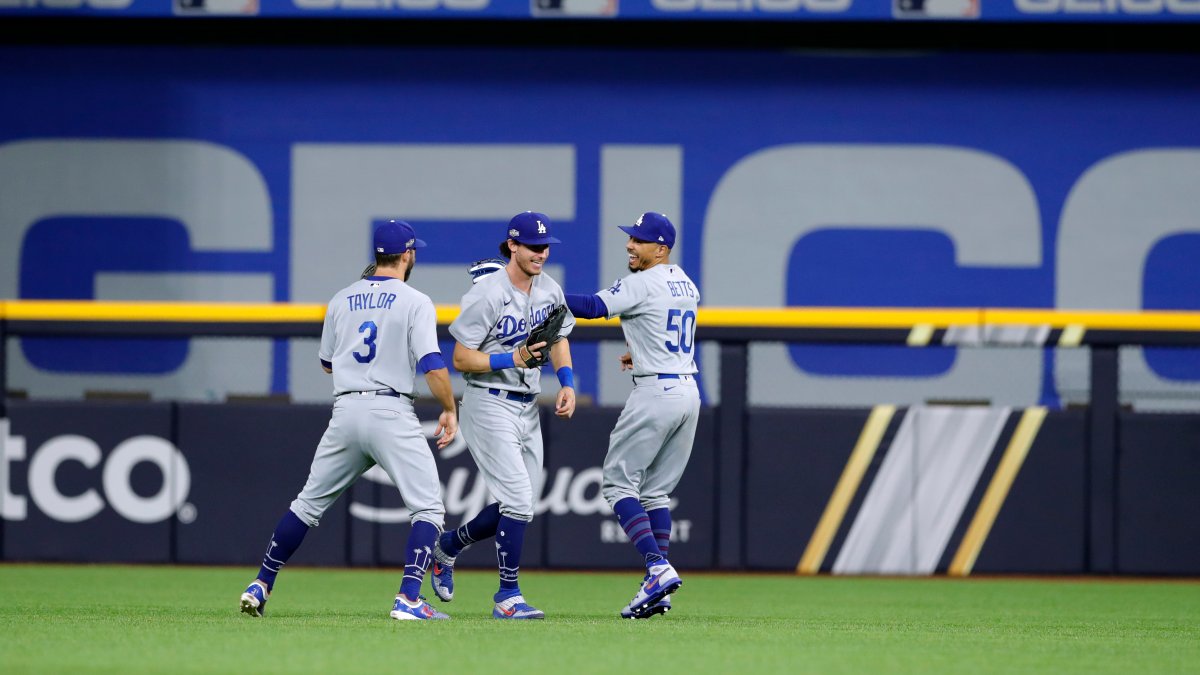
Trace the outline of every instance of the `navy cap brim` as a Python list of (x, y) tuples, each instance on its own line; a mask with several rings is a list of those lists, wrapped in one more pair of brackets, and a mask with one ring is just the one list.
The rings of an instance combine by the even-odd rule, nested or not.
[(421, 248), (427, 246), (426, 242), (418, 238), (415, 238), (412, 248)]
[(630, 236), (640, 241), (645, 241), (653, 243), (660, 243), (653, 240), (643, 238), (641, 232), (634, 226), (618, 226), (618, 228)]
[(513, 240), (523, 244), (530, 245), (557, 244), (563, 243), (555, 237), (547, 235), (536, 237), (530, 237), (512, 238)]

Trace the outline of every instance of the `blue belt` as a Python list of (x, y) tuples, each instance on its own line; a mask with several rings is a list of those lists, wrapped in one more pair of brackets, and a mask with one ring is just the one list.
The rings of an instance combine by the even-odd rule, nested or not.
[(652, 374), (638, 375), (633, 377), (649, 377), (653, 376), (660, 380), (673, 379), (679, 379), (682, 377), (680, 374), (664, 373), (658, 374)]
[(515, 392), (493, 388), (488, 388), (488, 393), (494, 396), (502, 396), (508, 400), (527, 404), (535, 401), (536, 395), (531, 393), (527, 394), (523, 394)]
[(350, 391), (338, 393), (335, 398), (350, 394), (365, 394), (372, 393), (378, 396), (387, 396), (399, 398), (406, 398), (410, 400), (414, 400), (414, 397), (410, 395), (401, 393), (391, 389), (378, 389), (380, 390), (357, 391)]

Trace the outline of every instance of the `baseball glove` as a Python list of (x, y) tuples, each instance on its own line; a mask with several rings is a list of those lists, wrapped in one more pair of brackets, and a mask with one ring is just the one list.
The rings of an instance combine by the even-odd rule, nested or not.
[(543, 342), (547, 343), (540, 351), (540, 357), (524, 360), (527, 368), (539, 367), (550, 361), (550, 347), (561, 339), (560, 331), (567, 314), (567, 309), (565, 305), (558, 305), (551, 311), (543, 322), (532, 329), (526, 341), (519, 345), (517, 352), (519, 356), (521, 345), (526, 347), (525, 353), (529, 353), (528, 346)]
[(374, 275), (376, 270), (376, 266), (373, 262), (361, 272), (360, 278), (364, 279)]
[(486, 275), (504, 268), (507, 265), (508, 261), (502, 258), (488, 258), (473, 262), (469, 268), (468, 271), (472, 279), (472, 283), (475, 284)]

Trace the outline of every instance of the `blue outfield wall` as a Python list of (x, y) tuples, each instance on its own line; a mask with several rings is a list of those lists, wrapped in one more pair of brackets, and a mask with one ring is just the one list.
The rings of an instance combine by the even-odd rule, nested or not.
[[(312, 453), (328, 420), (328, 406), (263, 404), (69, 403), (11, 401), (8, 427), (0, 436), (2, 559), (13, 561), (132, 562), (258, 565), (273, 527), (304, 483)], [(984, 496), (997, 483), (1029, 411), (981, 407), (929, 406), (894, 410), (833, 526), (811, 571), (838, 574), (944, 574), (971, 544), (970, 525), (988, 510)], [(715, 419), (706, 409), (688, 469), (674, 497), (672, 561), (686, 569), (730, 568), (718, 562), (719, 527), (734, 524), (742, 569), (795, 571), (811, 546), (822, 541), (822, 521), (839, 501), (839, 489), (852, 467), (873, 410), (791, 410), (750, 408), (742, 504), (731, 503), (718, 493)], [(1049, 412), (1025, 445), (1023, 458), (992, 512), (992, 524), (974, 544), (975, 558), (965, 573), (1087, 573), (1089, 522), (1084, 459), (1085, 416), (1074, 410)], [(1193, 442), (1200, 416), (1124, 413), (1111, 527), (1116, 543), (1114, 574), (1200, 575), (1200, 495), (1193, 487), (1200, 465)], [(636, 568), (639, 559), (599, 494), (601, 464), (618, 408), (581, 408), (573, 420), (559, 420), (545, 407), (546, 475), (522, 565), (558, 569)], [(401, 498), (387, 478), (373, 470), (339, 499), (293, 560), (296, 565), (401, 567), (408, 520)], [(458, 526), (490, 501), (461, 439), (437, 454), (449, 526)], [(466, 550), (460, 564), (483, 569), (495, 564), (492, 546)], [(436, 407), (420, 405), (427, 433), (433, 432)], [(716, 512), (718, 503), (735, 510), (730, 519)]]
[[(456, 304), (467, 287), (466, 264), (493, 253), (509, 216), (526, 208), (549, 213), (564, 244), (553, 249), (549, 269), (571, 293), (601, 289), (625, 272), (622, 225), (647, 209), (668, 212), (682, 232), (674, 257), (698, 283), (705, 306), (1032, 307), (1074, 309), (1200, 308), (1195, 259), (1200, 250), (1200, 56), (1189, 54), (830, 52), (669, 49), (476, 49), (327, 46), (111, 46), (0, 46), (0, 87), (14, 104), (0, 108), (0, 297), (323, 302), (366, 264), (371, 224), (387, 216), (409, 219), (431, 246), (422, 250), (413, 284), (441, 303)], [(221, 400), (226, 393), (291, 393), (295, 401), (321, 402), (330, 394), (310, 340), (281, 340), (228, 353), (197, 340), (54, 340), (24, 337), (9, 357), (9, 385), (37, 396), (77, 397), (88, 388), (132, 389), (176, 400)], [(953, 349), (756, 347), (753, 361), (779, 380), (751, 377), (751, 401), (871, 406), (878, 391), (894, 402), (987, 397), (1014, 405), (1078, 403), (1086, 366), (1049, 351), (1021, 364), (989, 362)], [(1200, 398), (1200, 359), (1194, 350), (1147, 349), (1123, 364), (1123, 387)], [(581, 391), (608, 405), (622, 401), (621, 383), (599, 367), (612, 357), (600, 345), (580, 344), (576, 356)]]
[[(412, 284), (439, 303), (456, 304), (469, 285), (466, 265), (493, 253), (510, 215), (529, 208), (550, 214), (559, 237), (547, 268), (571, 293), (602, 289), (625, 272), (622, 225), (648, 209), (669, 213), (681, 232), (673, 257), (698, 284), (704, 306), (1022, 307), (1119, 310), (1200, 308), (1200, 124), (1200, 54), (842, 52), (670, 49), (474, 49), (329, 46), (7, 46), (0, 47), (0, 88), (14, 104), (0, 107), (0, 298), (324, 302), (367, 264), (371, 224), (389, 216), (410, 220), (426, 242)], [(901, 405), (831, 535), (820, 569), (942, 571), (951, 567), (1017, 426), (1017, 410), (1051, 408), (974, 562), (977, 571), (1074, 571), (1088, 568), (1087, 539), (1101, 516), (1083, 486), (1086, 425), (1070, 405), (1089, 401), (1086, 351), (753, 344), (749, 346), (744, 501), (736, 518), (715, 510), (716, 460), (692, 466), (679, 517), (693, 524), (679, 551), (696, 568), (717, 564), (712, 541), (719, 522), (743, 527), (742, 560), (755, 569), (793, 569), (805, 551), (872, 407), (883, 402)], [(7, 387), (27, 391), (32, 402), (13, 401), (5, 464), (5, 558), (246, 561), (260, 555), (268, 528), (302, 481), (331, 393), (312, 340), (78, 339), (11, 339), (6, 346)], [(1195, 348), (1121, 350), (1121, 402), (1135, 406), (1118, 421), (1112, 532), (1116, 571), (1145, 574), (1197, 573), (1195, 497), (1183, 477), (1196, 476), (1200, 359)], [(581, 342), (573, 346), (579, 389), (599, 405), (562, 429), (547, 421), (548, 445), (588, 447), (586, 463), (547, 451), (556, 509), (531, 536), (532, 557), (553, 566), (624, 564), (619, 534), (604, 529), (589, 482), (629, 383), (613, 366), (621, 345)], [(390, 564), (399, 559), (396, 496), (367, 481), (323, 524), (305, 555), (314, 564)], [(148, 392), (162, 404), (112, 408), (67, 401), (93, 389)], [(233, 394), (286, 394), (307, 406), (245, 410), (207, 404)], [(928, 400), (983, 400), (1012, 410), (957, 416), (921, 407)], [(711, 343), (698, 351), (706, 404), (719, 405), (718, 357)], [(890, 457), (925, 457), (943, 447), (975, 449), (910, 474)], [(279, 477), (242, 512), (237, 502), (263, 470)], [(462, 454), (442, 459), (451, 477), (470, 489), (469, 460)], [(191, 468), (186, 492), (177, 470), (164, 497), (154, 468), (183, 466)], [(895, 501), (902, 485), (924, 476), (927, 491), (909, 505)], [(945, 446), (922, 442), (932, 425), (960, 441)], [(1159, 417), (1146, 411), (1163, 402), (1193, 413)], [(871, 543), (890, 530), (904, 534), (872, 553)]]

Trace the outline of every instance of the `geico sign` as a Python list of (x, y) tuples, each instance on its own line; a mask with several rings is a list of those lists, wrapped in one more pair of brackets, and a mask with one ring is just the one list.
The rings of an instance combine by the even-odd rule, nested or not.
[[(42, 513), (56, 521), (70, 523), (83, 521), (98, 515), (107, 504), (123, 517), (136, 523), (155, 523), (171, 517), (184, 505), (190, 489), (190, 472), (184, 456), (169, 442), (158, 436), (142, 435), (127, 439), (116, 446), (103, 462), (102, 479), (103, 496), (93, 487), (77, 495), (64, 495), (58, 488), (55, 478), (59, 467), (66, 462), (75, 461), (90, 469), (101, 463), (104, 454), (92, 439), (78, 435), (63, 435), (51, 438), (30, 455), (28, 463), (28, 496)], [(4, 520), (19, 521), (27, 518), (26, 497), (11, 494), (9, 467), (12, 462), (26, 460), (24, 437), (9, 436), (9, 420), (0, 420), (0, 513)], [(131, 472), (142, 461), (156, 465), (164, 478), (160, 491), (147, 497), (136, 494), (130, 483)]]
[[(708, 195), (688, 196), (706, 202), (702, 223), (677, 223), (685, 234), (680, 255), (697, 248), (706, 306), (785, 307), (802, 275), (795, 256), (801, 241), (833, 229), (934, 234), (954, 252), (947, 266), (920, 271), (931, 287), (964, 286), (954, 298), (1018, 307), (1032, 300), (1051, 307), (1137, 310), (1145, 306), (1147, 279), (1169, 279), (1180, 263), (1159, 270), (1156, 253), (1174, 237), (1199, 233), (1200, 147), (1150, 147), (1099, 155), (1079, 176), (1062, 176), (1064, 198), (1055, 223), (1044, 223), (1037, 187), (1016, 163), (983, 149), (939, 144), (789, 144), (762, 147), (731, 159)], [(310, 273), (291, 276), (286, 300), (323, 303), (342, 280), (337, 270), (359, 268), (369, 228), (329, 228), (329, 222), (369, 223), (381, 213), (413, 213), (432, 223), (506, 218), (514, 203), (533, 204), (553, 218), (577, 219), (582, 185), (577, 148), (572, 144), (434, 143), (293, 143), (288, 176), (291, 187), (289, 265)], [(0, 296), (19, 293), (17, 271), (37, 261), (21, 259), (29, 231), (66, 212), (102, 218), (137, 216), (158, 223), (206, 258), (278, 252), (273, 197), (261, 169), (238, 150), (203, 140), (24, 139), (0, 144), (0, 271)], [(1045, 377), (1042, 352), (1001, 362), (995, 350), (959, 350), (948, 370), (893, 376), (894, 367), (871, 373), (829, 371), (798, 362), (790, 344), (757, 344), (749, 375), (754, 398), (798, 405), (978, 398), (981, 382), (1003, 382), (1003, 401), (1023, 406), (1041, 401), (1046, 382), (1068, 394), (1084, 376), (1069, 354), (1054, 359), (1054, 377)], [(684, 206), (684, 146), (601, 144), (597, 175), (622, 177), (596, 186), (606, 213), (635, 213), (647, 203)], [(194, 389), (199, 367), (232, 390), (271, 380), (266, 360), (213, 359), (170, 375)], [(621, 230), (602, 227), (595, 248), (562, 249), (560, 260), (599, 270), (601, 284), (611, 282), (625, 266)], [(1122, 380), (1152, 392), (1181, 387), (1135, 350), (1122, 362)], [(863, 301), (858, 278), (822, 278), (821, 305)], [(211, 301), (245, 301), (262, 287), (237, 277), (212, 288)], [(291, 389), (304, 395), (329, 392), (323, 376), (307, 365), (292, 369)], [(975, 270), (1034, 273), (1029, 282), (971, 285)], [(435, 302), (458, 303), (462, 286), (440, 282), (427, 287)], [(946, 301), (940, 292), (918, 289), (902, 296), (918, 307)], [(469, 253), (459, 261), (425, 265), (458, 277)], [(1154, 302), (1186, 306), (1190, 297), (1160, 291)], [(754, 261), (754, 275), (736, 275), (728, 261)], [(916, 244), (896, 255), (925, 252)], [(864, 285), (893, 283), (888, 276)]]

